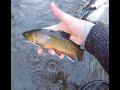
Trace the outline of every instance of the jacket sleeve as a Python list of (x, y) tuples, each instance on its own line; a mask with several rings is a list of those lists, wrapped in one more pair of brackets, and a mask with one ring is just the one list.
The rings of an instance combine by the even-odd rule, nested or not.
[(106, 27), (103, 23), (99, 22), (95, 24), (91, 29), (86, 39), (85, 43), (85, 47), (88, 52), (94, 55), (103, 67), (108, 74), (109, 74), (109, 29), (107, 25)]

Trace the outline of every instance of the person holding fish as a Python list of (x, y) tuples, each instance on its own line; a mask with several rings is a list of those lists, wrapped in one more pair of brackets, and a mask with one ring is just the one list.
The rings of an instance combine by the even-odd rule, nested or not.
[[(52, 39), (53, 40), (51, 41), (49, 40), (51, 37), (49, 37), (47, 36), (46, 38), (42, 39), (44, 42), (47, 40), (49, 41), (45, 43), (50, 43), (45, 45), (39, 39), (29, 38), (32, 40), (39, 41), (42, 47), (39, 47), (37, 52), (39, 53), (37, 54), (42, 54), (43, 50), (43, 48), (49, 48), (48, 53), (52, 55), (59, 55), (59, 58), (62, 59), (63, 59), (66, 54), (70, 59), (74, 60), (75, 58), (75, 54), (80, 60), (82, 59), (82, 55), (83, 51), (81, 50), (84, 49), (85, 49), (90, 53), (94, 55), (103, 67), (108, 74), (109, 74), (109, 28), (102, 23), (101, 22), (95, 23), (90, 22), (85, 20), (78, 19), (64, 12), (58, 8), (56, 6), (54, 2), (53, 1), (50, 5), (50, 8), (53, 15), (58, 18), (61, 22), (59, 23), (58, 24), (43, 28), (43, 29), (47, 29), (52, 30), (50, 35), (53, 35), (52, 31), (62, 31), (58, 33), (62, 34), (60, 33), (63, 32), (67, 33), (66, 36), (69, 36), (70, 41), (69, 41), (64, 38), (65, 39), (59, 39), (59, 38), (52, 37)], [(37, 31), (38, 30), (34, 31), (35, 38), (39, 37), (44, 37), (47, 32), (41, 31), (41, 36), (40, 35), (35, 35), (35, 31), (36, 33)], [(59, 45), (57, 45), (58, 43), (57, 44), (58, 39), (61, 43), (67, 45), (64, 48)], [(28, 36), (28, 32), (27, 34), (23, 34), (23, 36)], [(57, 43), (52, 44), (54, 43), (53, 42), (51, 42), (53, 41)], [(38, 43), (34, 43), (38, 45), (40, 44)], [(63, 50), (62, 50), (58, 48), (63, 48)], [(75, 44), (71, 43), (74, 42)], [(67, 46), (68, 44), (69, 46), (69, 47)], [(80, 46), (82, 47), (78, 47), (79, 46)], [(67, 48), (67, 53), (66, 51)], [(60, 36), (59, 34), (58, 36)], [(65, 35), (63, 36), (65, 37)], [(83, 48), (81, 49), (79, 48)], [(51, 43), (51, 46), (50, 44)]]
[[(62, 21), (58, 24), (48, 27), (46, 27), (46, 29), (50, 29), (55, 31), (57, 30), (61, 30), (67, 33), (71, 34), (70, 40), (71, 40), (77, 44), (82, 46), (89, 52), (95, 56), (99, 61), (106, 71), (108, 74), (109, 72), (109, 28), (102, 23), (99, 22), (96, 24), (93, 23), (88, 21), (78, 19), (64, 12), (55, 6), (54, 2), (53, 1), (50, 5), (51, 12), (52, 12), (54, 16), (61, 20)], [(52, 55), (56, 55), (54, 50), (51, 49), (47, 52)], [(41, 54), (43, 52), (42, 48), (38, 48), (38, 54)], [(60, 59), (63, 59), (64, 55), (65, 54), (61, 54), (60, 57)]]

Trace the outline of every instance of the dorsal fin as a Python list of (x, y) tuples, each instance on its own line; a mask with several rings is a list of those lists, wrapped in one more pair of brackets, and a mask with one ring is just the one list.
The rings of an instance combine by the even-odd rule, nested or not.
[(71, 35), (68, 33), (62, 32), (64, 31), (59, 31), (64, 38), (68, 38), (69, 39)]

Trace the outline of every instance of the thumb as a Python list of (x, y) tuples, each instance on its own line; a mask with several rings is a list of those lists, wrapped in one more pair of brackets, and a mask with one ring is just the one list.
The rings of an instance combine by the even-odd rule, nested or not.
[(62, 21), (67, 24), (71, 23), (74, 18), (74, 17), (64, 12), (58, 8), (56, 6), (54, 2), (53, 1), (50, 5), (51, 13), (52, 11), (53, 15)]

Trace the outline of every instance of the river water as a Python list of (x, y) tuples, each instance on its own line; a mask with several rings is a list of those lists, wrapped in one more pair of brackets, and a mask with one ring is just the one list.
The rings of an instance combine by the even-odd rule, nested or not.
[(83, 61), (81, 62), (76, 62), (74, 63), (65, 57), (62, 61), (56, 56), (52, 56), (47, 53), (47, 49), (46, 51), (45, 49), (43, 55), (38, 55), (37, 52), (37, 47), (33, 45), (27, 43), (22, 40), (22, 36), (21, 33), (28, 30), (39, 28), (41, 28), (61, 22), (56, 18), (54, 17), (50, 11), (49, 6), (52, 1), (54, 1), (58, 7), (64, 11), (65, 12), (78, 18), (82, 18), (88, 11), (83, 11), (82, 9), (91, 1), (89, 0), (11, 0), (11, 9), (12, 13), (11, 26), (11, 90), (79, 90), (82, 86), (90, 81), (95, 80), (101, 79), (102, 80), (108, 80), (108, 76), (94, 56), (85, 51)]

